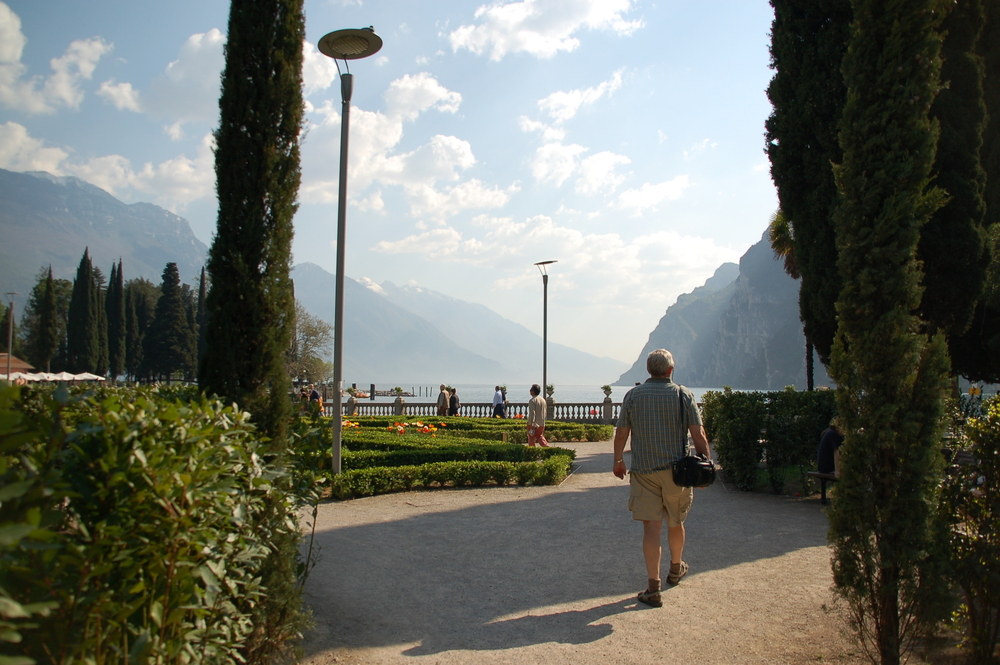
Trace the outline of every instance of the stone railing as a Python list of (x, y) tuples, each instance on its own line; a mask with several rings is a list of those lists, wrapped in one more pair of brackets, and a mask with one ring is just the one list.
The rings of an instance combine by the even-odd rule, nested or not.
[[(614, 424), (618, 417), (621, 404), (611, 401), (609, 397), (602, 403), (560, 403), (549, 400), (546, 420), (580, 423)], [(402, 398), (398, 398), (393, 402), (375, 402), (350, 398), (344, 402), (344, 415), (371, 416), (393, 416), (431, 418), (437, 415), (436, 402), (409, 402)], [(493, 408), (491, 403), (462, 403), (460, 415), (467, 417), (492, 417)], [(506, 418), (527, 417), (528, 407), (527, 403), (512, 403), (507, 403)], [(336, 407), (328, 403), (324, 405), (324, 415), (333, 416)]]

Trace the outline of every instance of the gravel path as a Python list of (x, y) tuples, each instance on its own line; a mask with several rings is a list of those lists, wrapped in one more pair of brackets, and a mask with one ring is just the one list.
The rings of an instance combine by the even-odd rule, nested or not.
[(611, 476), (611, 442), (567, 444), (578, 452), (576, 471), (559, 487), (467, 489), (403, 493), (321, 505), (317, 521), (318, 563), (307, 582), (306, 597), (314, 613), (315, 627), (306, 637), (301, 665), (359, 664), (600, 664), (690, 663), (740, 665), (820, 663), (857, 664), (867, 662), (844, 630), (839, 615), (826, 609), (832, 600), (826, 516), (816, 497), (802, 499), (732, 492), (720, 483), (697, 492), (687, 525), (688, 541), (685, 557), (692, 569), (679, 586), (665, 590), (663, 608), (649, 608), (634, 599), (646, 581), (640, 548), (641, 527), (626, 511), (628, 484)]

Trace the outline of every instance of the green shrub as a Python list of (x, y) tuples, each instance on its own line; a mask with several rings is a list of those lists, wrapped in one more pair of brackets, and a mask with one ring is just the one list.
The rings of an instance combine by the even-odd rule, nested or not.
[(762, 438), (766, 412), (764, 394), (759, 392), (736, 392), (727, 387), (723, 392), (709, 391), (703, 397), (704, 420), (707, 433), (727, 479), (743, 492), (755, 489), (757, 467), (762, 460), (763, 451)]
[(165, 399), (155, 391), (106, 388), (70, 396), (64, 391), (39, 398), (35, 390), (29, 411), (22, 410), (12, 389), (0, 390), (1, 487), (0, 521), (4, 524), (27, 524), (17, 538), (0, 538), (0, 588), (32, 616), (14, 622), (22, 638), (14, 654), (46, 662), (260, 663), (286, 651), (306, 623), (296, 579), (296, 549), (300, 536), (295, 518), (301, 500), (290, 492), (290, 475), (277, 458), (266, 458), (246, 414), (201, 397), (185, 402)]
[(942, 491), (943, 511), (951, 517), (951, 527), (948, 531), (951, 556), (950, 575), (953, 583), (961, 590), (962, 600), (956, 616), (964, 624), (965, 646), (969, 650), (970, 662), (981, 663), (995, 662), (994, 655), (1000, 636), (1000, 562), (997, 555), (1000, 550), (1000, 517), (996, 512), (1000, 507), (1000, 399), (992, 398), (983, 403), (980, 417), (971, 418), (965, 427), (963, 444), (974, 463), (952, 465), (946, 477)]
[(513, 462), (503, 461), (471, 461), (437, 462), (419, 465), (391, 467), (377, 467), (346, 471), (332, 479), (332, 497), (339, 499), (346, 499), (414, 489), (418, 488), (503, 485), (513, 482), (520, 484), (555, 484), (566, 478), (573, 458), (566, 454), (557, 454), (538, 461)]

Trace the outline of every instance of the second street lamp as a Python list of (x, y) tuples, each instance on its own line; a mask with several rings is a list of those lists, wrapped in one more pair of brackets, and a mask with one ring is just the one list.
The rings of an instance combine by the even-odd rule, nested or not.
[(557, 260), (547, 260), (533, 264), (539, 268), (543, 281), (543, 377), (542, 390), (548, 397), (547, 368), (547, 290), (548, 278), (546, 266), (557, 262)]
[[(332, 469), (334, 475), (341, 472), (342, 429), (343, 407), (342, 399), (343, 377), (343, 349), (344, 317), (343, 313), (345, 265), (348, 144), (350, 107), (353, 85), (353, 77), (347, 66), (347, 61), (371, 56), (380, 50), (383, 41), (374, 32), (373, 27), (359, 29), (343, 29), (328, 33), (319, 40), (318, 47), (321, 53), (335, 60), (341, 82), (342, 110), (338, 211), (334, 338), (334, 387), (337, 413), (333, 419)], [(340, 60), (344, 61), (344, 72), (340, 68)]]

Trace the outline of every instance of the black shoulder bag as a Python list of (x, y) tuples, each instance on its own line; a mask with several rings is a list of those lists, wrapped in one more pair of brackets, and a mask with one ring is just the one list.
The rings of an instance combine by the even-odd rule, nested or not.
[[(714, 463), (706, 456), (701, 454), (695, 455), (688, 454), (672, 464), (673, 479), (676, 485), (684, 487), (707, 487), (714, 482), (716, 473)], [(678, 391), (682, 430), (682, 450), (687, 451), (687, 428), (682, 394), (678, 385)]]

